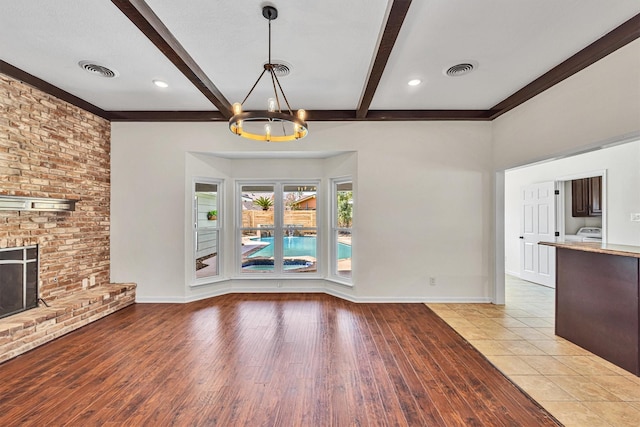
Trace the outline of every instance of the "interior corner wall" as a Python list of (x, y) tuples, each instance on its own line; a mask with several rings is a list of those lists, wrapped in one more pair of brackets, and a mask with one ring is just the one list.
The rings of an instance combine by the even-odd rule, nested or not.
[(623, 140), (629, 141), (640, 138), (640, 39), (637, 39), (523, 104), (493, 120), (494, 162), (496, 170), (504, 170), (532, 163), (579, 153)]
[[(533, 166), (530, 172), (514, 170), (511, 178), (533, 173), (525, 179), (530, 183), (556, 179), (573, 172), (612, 169), (608, 175), (608, 222), (609, 243), (639, 244), (639, 223), (629, 221), (629, 212), (640, 212), (640, 158), (635, 144), (622, 148), (628, 157), (622, 163), (608, 155), (606, 150), (594, 151), (602, 148), (631, 142), (640, 138), (640, 38), (602, 59), (493, 121), (494, 168), (500, 171), (540, 162), (540, 170)], [(505, 240), (506, 272), (519, 272), (519, 244), (512, 241), (519, 234), (519, 204), (508, 201), (524, 182), (513, 181), (506, 191)], [(575, 163), (581, 159), (543, 163), (586, 152), (588, 163)], [(509, 171), (504, 182), (509, 186)]]
[[(488, 301), (493, 293), (490, 267), (494, 259), (491, 240), (493, 182), (491, 124), (487, 122), (311, 122), (311, 133), (307, 138), (295, 144), (268, 144), (240, 139), (229, 133), (227, 123), (112, 123), (112, 186), (111, 269), (112, 279), (137, 282), (137, 297), (147, 300), (177, 301), (186, 299), (185, 270), (186, 178), (186, 153), (218, 154), (223, 158), (225, 153), (251, 153), (255, 157), (290, 157), (290, 152), (333, 155), (347, 151), (356, 152), (357, 172), (357, 222), (353, 228), (358, 240), (354, 247), (354, 264), (357, 268), (357, 280), (353, 289), (355, 299), (365, 301)], [(436, 286), (429, 286), (429, 277), (435, 277)], [(274, 170), (266, 169), (262, 173), (275, 174)]]

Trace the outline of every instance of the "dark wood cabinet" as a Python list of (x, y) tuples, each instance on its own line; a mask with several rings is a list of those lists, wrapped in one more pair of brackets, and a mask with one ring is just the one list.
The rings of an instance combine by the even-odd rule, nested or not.
[(590, 217), (602, 215), (602, 176), (572, 180), (572, 217)]
[(591, 216), (602, 216), (602, 176), (595, 177), (589, 178), (589, 197), (588, 204)]

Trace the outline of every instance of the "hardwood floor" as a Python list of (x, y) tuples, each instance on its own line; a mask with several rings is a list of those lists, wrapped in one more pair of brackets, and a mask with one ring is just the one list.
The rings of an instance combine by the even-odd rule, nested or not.
[(494, 368), (479, 353), (423, 304), (355, 304), (322, 294), (227, 295), (189, 304), (138, 304), (122, 310), (66, 336), (0, 365), (0, 426), (104, 425), (299, 426), (399, 425), (404, 426), (533, 426), (558, 425), (556, 421)]

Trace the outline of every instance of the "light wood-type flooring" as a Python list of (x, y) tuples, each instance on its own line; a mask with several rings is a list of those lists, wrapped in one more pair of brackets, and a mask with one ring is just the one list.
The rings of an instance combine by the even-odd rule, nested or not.
[(59, 339), (0, 365), (0, 426), (139, 426), (472, 426), (534, 426), (559, 425), (544, 409), (513, 385), (476, 350), (423, 304), (355, 304), (322, 294), (230, 295), (187, 304), (136, 304)]

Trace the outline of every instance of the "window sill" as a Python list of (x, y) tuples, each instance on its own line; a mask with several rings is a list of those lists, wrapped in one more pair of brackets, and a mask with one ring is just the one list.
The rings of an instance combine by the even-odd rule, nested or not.
[(241, 274), (231, 277), (232, 280), (246, 280), (244, 279), (253, 280), (291, 280), (323, 280), (324, 277), (317, 275), (304, 275), (304, 276), (297, 274), (294, 277), (294, 274), (288, 275), (275, 275), (259, 274), (259, 273), (254, 275), (250, 274)]
[(227, 277), (217, 277), (206, 281), (202, 282), (193, 283), (188, 286), (191, 288), (196, 288), (204, 286), (212, 285), (231, 280), (231, 278)]
[(343, 279), (336, 277), (328, 277), (324, 280), (337, 284), (351, 288), (354, 286), (353, 282)]

